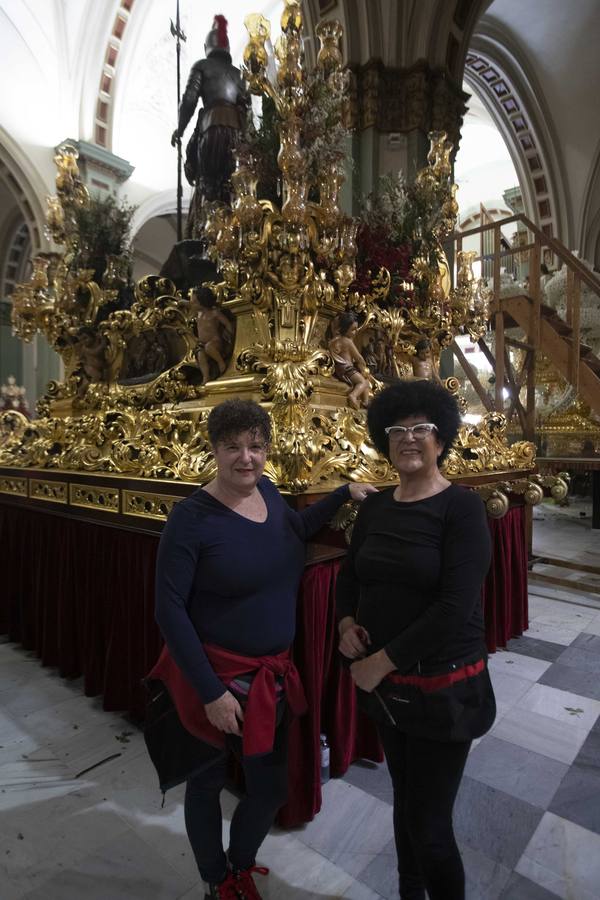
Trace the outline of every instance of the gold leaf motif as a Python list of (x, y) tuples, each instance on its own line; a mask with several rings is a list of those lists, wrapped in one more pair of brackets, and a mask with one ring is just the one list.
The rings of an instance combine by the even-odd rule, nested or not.
[(118, 490), (112, 490), (104, 488), (96, 488), (92, 486), (74, 483), (69, 484), (69, 499), (70, 505), (94, 509), (100, 509), (109, 512), (119, 512), (119, 494)]
[[(267, 406), (272, 421), (272, 451), (266, 472), (281, 488), (294, 493), (333, 486), (343, 479), (386, 483), (397, 477), (389, 462), (377, 454), (367, 435), (365, 409), (354, 409), (348, 384), (335, 377), (336, 368), (328, 346), (342, 311), (355, 311), (363, 338), (369, 328), (381, 333), (393, 376), (409, 375), (417, 340), (428, 337), (435, 359), (459, 329), (466, 329), (474, 340), (486, 324), (489, 298), (474, 276), (470, 253), (459, 254), (456, 289), (451, 290), (449, 268), (439, 242), (450, 229), (457, 213), (450, 159), (452, 146), (443, 130), (432, 132), (428, 164), (418, 175), (416, 184), (435, 221), (433, 246), (422, 245), (412, 263), (412, 277), (419, 282), (419, 302), (402, 309), (391, 295), (394, 280), (388, 270), (379, 270), (362, 296), (350, 291), (356, 277), (358, 221), (341, 213), (340, 194), (344, 181), (343, 166), (328, 153), (337, 144), (330, 130), (320, 156), (304, 139), (311, 114), (307, 99), (320, 96), (340, 136), (347, 80), (342, 70), (341, 27), (333, 21), (319, 25), (319, 61), (313, 74), (304, 70), (300, 0), (286, 0), (274, 80), (267, 76), (269, 24), (259, 16), (247, 19), (251, 39), (244, 57), (250, 89), (273, 99), (278, 120), (281, 205), (257, 198), (257, 170), (252, 155), (238, 155), (232, 204), (206, 204), (203, 232), (209, 257), (217, 264), (222, 281), (210, 283), (221, 316), (235, 326), (224, 369), (213, 380), (200, 368), (196, 355), (200, 341), (190, 303), (169, 279), (150, 275), (137, 283), (130, 308), (107, 312), (119, 292), (119, 259), (113, 259), (99, 285), (91, 269), (76, 267), (78, 239), (75, 212), (90, 201), (77, 168), (77, 150), (65, 144), (57, 153), (57, 193), (48, 204), (48, 230), (64, 252), (36, 256), (31, 278), (13, 293), (13, 326), (25, 341), (42, 331), (64, 360), (65, 380), (51, 383), (38, 406), (39, 418), (31, 422), (16, 413), (0, 414), (0, 465), (207, 482), (216, 470), (205, 427), (209, 411), (226, 397), (248, 397)], [(484, 472), (520, 472), (533, 467), (534, 447), (526, 441), (507, 446), (505, 417), (492, 413), (478, 426), (464, 426), (445, 464), (449, 478)], [(166, 500), (155, 494), (130, 496), (128, 514), (164, 517)], [(76, 501), (114, 510), (115, 496), (77, 486)], [(37, 497), (68, 502), (57, 481), (36, 484)], [(363, 361), (367, 397), (382, 387)], [(447, 380), (446, 387), (461, 400), (457, 381)]]
[(535, 447), (531, 442), (523, 441), (517, 442), (509, 446), (506, 439), (506, 417), (499, 413), (493, 412), (487, 414), (478, 425), (462, 425), (459, 434), (444, 463), (444, 470), (448, 477), (455, 477), (473, 472), (481, 472), (521, 470), (533, 468), (535, 457)]
[(509, 498), (502, 492), (497, 489), (486, 502), (486, 509), (489, 516), (493, 518), (501, 518), (505, 515), (509, 508)]
[(174, 505), (181, 498), (171, 495), (157, 494), (146, 492), (123, 490), (123, 513), (127, 515), (160, 520), (166, 520)]
[(4, 476), (0, 476), (0, 493), (10, 494), (8, 495), (27, 497), (27, 479), (16, 478)]

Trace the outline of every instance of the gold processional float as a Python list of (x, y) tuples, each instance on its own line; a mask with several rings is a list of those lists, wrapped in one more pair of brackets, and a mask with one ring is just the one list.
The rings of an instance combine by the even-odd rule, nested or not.
[[(99, 284), (91, 269), (77, 268), (77, 210), (91, 201), (78, 173), (76, 149), (64, 144), (57, 152), (56, 196), (48, 198), (47, 230), (62, 253), (40, 253), (33, 261), (33, 275), (13, 292), (13, 331), (26, 342), (40, 331), (64, 361), (64, 380), (50, 382), (33, 421), (16, 412), (5, 413), (0, 423), (0, 460), (4, 492), (18, 491), (16, 469), (55, 470), (205, 483), (215, 475), (215, 465), (207, 439), (206, 420), (211, 407), (228, 397), (252, 398), (265, 406), (272, 420), (273, 440), (266, 472), (283, 491), (293, 494), (327, 491), (345, 478), (381, 484), (394, 480), (390, 464), (374, 450), (367, 435), (365, 410), (348, 404), (349, 386), (337, 378), (329, 344), (342, 312), (355, 313), (363, 346), (376, 336), (396, 375), (402, 375), (425, 339), (434, 364), (456, 334), (467, 332), (475, 342), (487, 329), (489, 296), (471, 269), (473, 253), (458, 253), (455, 288), (441, 243), (454, 229), (458, 209), (451, 180), (450, 143), (443, 132), (432, 133), (427, 166), (418, 173), (413, 190), (431, 219), (428, 230), (416, 223), (409, 277), (398, 286), (388, 270), (374, 272), (367, 292), (355, 290), (358, 221), (340, 212), (339, 195), (344, 179), (342, 154), (315, 153), (302, 129), (314, 98), (327, 96), (329, 122), (339, 129), (343, 123), (347, 78), (340, 51), (341, 24), (332, 20), (317, 26), (320, 48), (314, 72), (307, 72), (302, 54), (300, 0), (285, 0), (281, 37), (276, 46), (277, 73), (275, 84), (267, 76), (269, 24), (260, 14), (245, 18), (250, 38), (244, 53), (244, 75), (252, 93), (269, 97), (275, 108), (279, 135), (280, 205), (257, 197), (256, 159), (247, 148), (238, 152), (231, 205), (210, 204), (205, 208), (204, 235), (210, 258), (217, 264), (221, 280), (210, 285), (233, 336), (231, 352), (224, 372), (204, 382), (197, 362), (196, 305), (168, 279), (150, 275), (136, 283), (132, 306), (103, 315), (103, 308), (114, 302), (125, 277), (119, 259), (110, 259)], [(568, 490), (562, 479), (535, 476), (535, 445), (524, 441), (507, 444), (505, 416), (492, 411), (476, 425), (464, 424), (444, 466), (447, 477), (473, 482), (495, 518), (509, 509), (509, 493), (521, 494), (529, 505), (541, 501), (545, 484), (558, 499)], [(88, 487), (88, 501), (118, 508), (118, 492)], [(165, 517), (170, 503), (153, 502), (151, 483), (142, 505), (150, 516)], [(141, 348), (146, 348), (145, 376), (131, 378)], [(443, 384), (460, 399), (460, 382), (452, 376)], [(382, 389), (382, 380), (365, 370), (372, 392)], [(52, 484), (38, 481), (40, 494), (54, 500)]]

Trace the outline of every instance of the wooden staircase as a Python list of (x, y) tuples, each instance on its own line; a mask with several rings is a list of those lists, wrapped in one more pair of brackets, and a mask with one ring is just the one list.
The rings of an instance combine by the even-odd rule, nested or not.
[[(588, 346), (581, 342), (581, 285), (594, 292), (600, 309), (600, 280), (560, 242), (544, 233), (524, 215), (518, 215), (457, 234), (453, 238), (455, 251), (478, 248), (481, 270), (492, 290), (491, 311), (492, 326), (495, 331), (495, 355), (483, 339), (478, 343), (495, 371), (495, 397), (491, 398), (457, 344), (453, 345), (454, 353), (485, 407), (505, 413), (509, 421), (517, 416), (526, 439), (535, 440), (535, 354), (543, 354), (574, 389), (576, 394), (600, 417), (600, 360)], [(550, 250), (557, 268), (566, 267), (566, 315), (563, 319), (553, 308), (544, 302), (541, 280), (541, 264), (545, 250)], [(506, 296), (501, 283), (501, 268), (513, 272), (518, 259), (522, 270), (528, 262), (529, 286)], [(519, 233), (521, 240), (517, 246), (507, 249), (502, 230), (508, 226)], [(508, 350), (512, 347), (525, 352), (520, 370), (514, 371)], [(525, 333), (520, 341), (504, 333), (506, 329), (516, 326)]]
[[(556, 370), (575, 388), (576, 392), (592, 410), (600, 415), (600, 359), (595, 355), (590, 347), (575, 340), (573, 329), (554, 309), (542, 303), (540, 307), (539, 338), (539, 350), (550, 359)], [(527, 296), (503, 297), (499, 305), (505, 321), (507, 315), (525, 331), (529, 328), (533, 301)]]

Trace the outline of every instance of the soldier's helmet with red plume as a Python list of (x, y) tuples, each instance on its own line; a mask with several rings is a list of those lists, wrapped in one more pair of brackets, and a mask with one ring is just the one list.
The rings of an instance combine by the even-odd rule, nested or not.
[(228, 24), (226, 18), (222, 15), (215, 15), (211, 31), (208, 33), (205, 44), (205, 51), (207, 56), (218, 49), (229, 53), (230, 51), (227, 28)]

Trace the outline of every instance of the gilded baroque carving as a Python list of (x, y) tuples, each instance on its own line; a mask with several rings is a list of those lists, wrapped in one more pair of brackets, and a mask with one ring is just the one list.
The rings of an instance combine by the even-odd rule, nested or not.
[(123, 513), (127, 515), (160, 520), (166, 520), (174, 505), (180, 498), (169, 495), (153, 494), (155, 493), (124, 490), (122, 493)]
[(52, 481), (46, 481), (39, 479), (30, 479), (29, 484), (29, 494), (31, 499), (47, 501), (64, 504), (68, 503), (68, 486), (66, 482)]
[(359, 504), (353, 502), (349, 502), (342, 505), (335, 514), (330, 524), (331, 529), (335, 531), (343, 531), (346, 544), (350, 544), (353, 528), (358, 514)]
[[(94, 472), (206, 482), (216, 473), (205, 430), (209, 409), (228, 396), (250, 397), (268, 406), (273, 424), (273, 448), (267, 471), (280, 487), (294, 493), (337, 483), (341, 477), (383, 483), (394, 478), (389, 463), (375, 452), (367, 437), (365, 412), (348, 407), (349, 386), (334, 377), (334, 364), (328, 345), (341, 312), (355, 312), (362, 328), (381, 331), (396, 375), (409, 375), (417, 337), (430, 337), (436, 357), (460, 328), (476, 339), (488, 319), (488, 299), (473, 276), (469, 254), (460, 257), (456, 287), (452, 289), (440, 242), (453, 228), (457, 213), (450, 163), (452, 145), (443, 129), (432, 133), (428, 164), (417, 176), (416, 187), (432, 212), (432, 246), (416, 231), (410, 238), (423, 249), (411, 258), (403, 290), (412, 300), (399, 306), (390, 292), (395, 287), (389, 270), (372, 271), (366, 291), (355, 290), (358, 222), (341, 212), (339, 196), (343, 181), (343, 141), (306, 143), (308, 100), (320, 97), (333, 134), (341, 135), (347, 78), (341, 67), (338, 23), (322, 23), (318, 34), (321, 46), (314, 72), (303, 69), (300, 5), (294, 0), (285, 0), (275, 82), (267, 76), (266, 26), (263, 17), (248, 17), (249, 42), (243, 57), (250, 90), (271, 98), (277, 115), (281, 205), (257, 197), (256, 161), (247, 147), (240, 149), (233, 178), (233, 204), (212, 204), (203, 209), (206, 243), (221, 278), (210, 285), (219, 311), (235, 328), (231, 355), (226, 370), (207, 382), (198, 366), (195, 306), (168, 279), (150, 276), (138, 282), (129, 308), (113, 309), (116, 293), (112, 276), (95, 283), (92, 270), (75, 268), (78, 237), (74, 211), (89, 200), (78, 173), (76, 150), (66, 145), (57, 152), (57, 194), (49, 200), (48, 230), (64, 252), (37, 256), (31, 279), (13, 294), (13, 328), (26, 341), (40, 330), (61, 355), (65, 366), (65, 381), (51, 383), (38, 406), (39, 417), (31, 422), (15, 411), (0, 417), (0, 465)], [(428, 130), (431, 118), (425, 98), (433, 92), (437, 119), (455, 136), (462, 97), (423, 65), (406, 72), (385, 71), (372, 63), (356, 74), (361, 106), (361, 126), (371, 121), (401, 131), (401, 122)], [(465, 426), (445, 468), (449, 477), (533, 468), (534, 446), (523, 442), (507, 446), (504, 417), (491, 413), (479, 427)], [(173, 498), (133, 492), (121, 510), (130, 515), (162, 516)], [(65, 484), (32, 480), (35, 497), (67, 503)], [(113, 495), (83, 491), (75, 497), (98, 508), (112, 508)], [(457, 394), (459, 384), (445, 385)]]
[(361, 131), (374, 126), (381, 132), (408, 132), (419, 128), (424, 134), (432, 130), (445, 131), (456, 148), (460, 137), (460, 131), (466, 108), (467, 95), (450, 81), (445, 72), (430, 69), (424, 60), (407, 69), (385, 67), (380, 60), (371, 60), (363, 66), (353, 69), (353, 85), (350, 101), (349, 122)]
[(95, 488), (89, 485), (71, 483), (69, 486), (69, 499), (70, 505), (94, 509), (100, 509), (117, 513), (119, 512), (119, 492), (116, 490), (111, 490), (103, 488)]
[(446, 459), (444, 468), (448, 477), (455, 477), (475, 472), (507, 471), (529, 469), (533, 468), (535, 457), (535, 447), (531, 442), (523, 441), (516, 442), (509, 446), (506, 440), (506, 417), (499, 413), (493, 412), (487, 414), (478, 425), (463, 425), (455, 442)]
[(10, 494), (8, 495), (27, 497), (27, 479), (4, 476), (0, 476), (0, 493)]
[(565, 472), (558, 475), (549, 475), (543, 476), (536, 474), (528, 475), (527, 478), (515, 479), (476, 486), (475, 489), (485, 503), (488, 514), (491, 518), (502, 518), (509, 509), (511, 495), (523, 498), (527, 506), (534, 506), (540, 503), (544, 496), (544, 489), (548, 490), (552, 498), (559, 503), (567, 496), (569, 476)]

